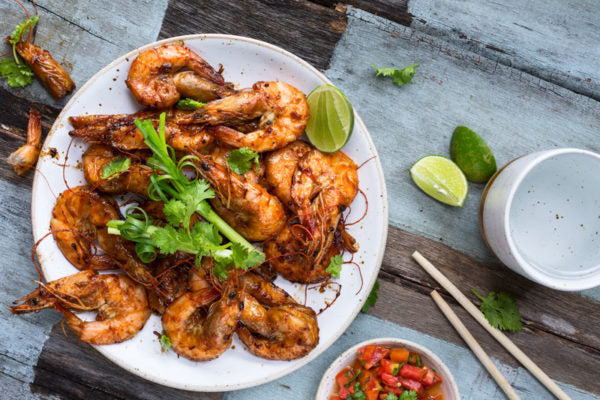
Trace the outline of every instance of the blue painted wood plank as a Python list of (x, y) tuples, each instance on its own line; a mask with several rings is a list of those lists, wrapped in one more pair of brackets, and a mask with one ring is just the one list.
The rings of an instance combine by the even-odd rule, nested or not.
[(412, 0), (408, 2), (408, 12), (415, 16), (410, 27), (505, 64), (530, 73), (543, 79), (591, 97), (600, 100), (600, 72), (597, 67), (600, 63), (600, 30), (598, 26), (600, 11), (596, 0), (566, 0), (527, 1), (515, 0), (498, 1), (490, 0), (466, 1)]
[[(369, 315), (360, 314), (344, 334), (320, 357), (301, 369), (275, 382), (249, 389), (227, 393), (225, 400), (280, 399), (301, 400), (313, 398), (321, 378), (328, 366), (345, 350), (359, 342), (376, 337), (398, 337), (419, 343), (435, 352), (448, 367), (453, 374), (463, 399), (505, 399), (503, 393), (470, 351), (467, 349)], [(534, 399), (539, 400), (555, 398), (548, 392), (524, 369), (511, 367), (494, 360), (496, 365), (515, 389), (522, 399)], [(580, 390), (572, 386), (559, 383), (562, 389), (574, 399), (583, 400), (599, 399), (600, 397)]]
[[(482, 260), (491, 260), (492, 256), (481, 238), (477, 218), (479, 200), (484, 184), (470, 184), (468, 197), (463, 208), (455, 208), (441, 204), (421, 192), (412, 182), (408, 172), (412, 164), (423, 156), (430, 154), (449, 155), (450, 136), (457, 125), (466, 125), (479, 133), (491, 147), (500, 166), (518, 156), (535, 151), (560, 147), (578, 147), (596, 151), (600, 150), (597, 138), (600, 121), (600, 103), (594, 100), (460, 48), (443, 40), (388, 21), (360, 10), (348, 7), (348, 28), (336, 47), (327, 75), (348, 97), (367, 125), (380, 155), (388, 188), (391, 224), (414, 233), (439, 241)], [(380, 67), (400, 67), (421, 62), (412, 84), (398, 87), (389, 79), (375, 77), (373, 62)], [(600, 289), (595, 289), (585, 293), (599, 301)]]

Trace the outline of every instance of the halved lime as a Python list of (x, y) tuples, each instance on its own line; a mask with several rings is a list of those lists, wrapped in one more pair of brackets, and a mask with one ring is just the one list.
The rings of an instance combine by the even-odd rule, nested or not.
[(437, 155), (429, 155), (420, 159), (411, 167), (410, 172), (412, 178), (416, 185), (427, 194), (440, 202), (457, 207), (462, 207), (468, 192), (468, 184), (465, 176), (458, 166), (452, 161), (445, 157)]
[(306, 128), (306, 133), (310, 142), (320, 151), (330, 153), (340, 150), (347, 142), (353, 130), (354, 124), (354, 115), (352, 106), (344, 94), (332, 85), (321, 85), (313, 90), (307, 97), (307, 101), (310, 109), (310, 118)]
[(497, 168), (495, 158), (488, 144), (476, 133), (466, 127), (460, 126), (455, 129), (451, 140), (450, 149), (451, 159), (455, 162), (464, 173), (467, 179), (472, 182), (479, 183), (487, 182), (495, 172)]

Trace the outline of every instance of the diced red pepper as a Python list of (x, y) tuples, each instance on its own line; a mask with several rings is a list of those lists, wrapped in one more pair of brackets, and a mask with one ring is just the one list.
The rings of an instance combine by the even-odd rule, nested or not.
[(422, 396), (424, 392), (423, 386), (420, 382), (410, 379), (401, 379), (400, 382), (402, 386), (403, 387), (409, 390), (412, 390), (416, 391), (419, 396)]
[[(389, 360), (388, 359), (384, 359), (382, 360), (381, 361), (381, 373), (387, 373), (395, 376), (396, 375), (398, 374), (400, 368), (400, 364)], [(394, 373), (395, 369), (396, 371), (394, 375)]]
[(333, 395), (335, 396), (330, 396), (330, 399), (328, 400), (341, 400), (341, 398), (337, 395)]
[(421, 382), (425, 387), (427, 387), (432, 386), (441, 382), (442, 380), (440, 376), (427, 367), (422, 368), (426, 371)]
[(354, 393), (354, 389), (352, 384), (349, 388), (345, 387), (346, 383), (351, 380), (354, 375), (354, 373), (350, 368), (346, 367), (339, 372), (336, 376), (335, 379), (340, 389), (338, 394), (341, 399), (346, 399), (347, 396)]
[(395, 348), (390, 350), (390, 359), (395, 362), (400, 363), (404, 363), (408, 362), (409, 355), (409, 351), (407, 349), (403, 348)]
[(381, 379), (384, 384), (384, 385), (389, 386), (398, 387), (399, 385), (399, 379), (391, 374), (383, 373), (382, 372)]
[(349, 389), (342, 386), (339, 391), (338, 396), (339, 394), (340, 399), (346, 399), (351, 393)]
[(368, 345), (363, 347), (358, 350), (358, 359), (364, 361), (364, 368), (369, 369), (379, 362), (388, 355), (390, 350), (384, 347), (376, 345)]
[(404, 390), (404, 389), (399, 387), (385, 386), (384, 389), (385, 392), (391, 392), (397, 395), (400, 395)]
[(399, 372), (399, 375), (405, 378), (411, 379), (420, 382), (424, 376), (426, 372), (423, 368), (416, 367), (409, 364), (404, 364), (406, 365), (403, 365)]

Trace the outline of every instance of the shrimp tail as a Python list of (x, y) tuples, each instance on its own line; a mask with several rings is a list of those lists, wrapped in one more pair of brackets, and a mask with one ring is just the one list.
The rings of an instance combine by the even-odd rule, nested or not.
[(22, 146), (14, 152), (9, 155), (7, 162), (12, 165), (15, 171), (18, 175), (22, 175), (35, 165), (38, 159), (41, 148), (42, 126), (41, 116), (40, 112), (32, 108), (30, 110), (27, 132), (27, 140), (26, 144)]

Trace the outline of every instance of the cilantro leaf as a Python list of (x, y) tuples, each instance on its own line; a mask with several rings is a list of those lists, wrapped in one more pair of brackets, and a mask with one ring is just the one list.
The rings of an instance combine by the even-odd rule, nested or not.
[(474, 289), (472, 289), (473, 293), (482, 301), (480, 308), (486, 318), (493, 327), (502, 330), (506, 330), (514, 332), (521, 331), (522, 327), (521, 317), (515, 300), (512, 295), (505, 292), (490, 292), (487, 297), (483, 297)]
[(166, 334), (163, 330), (161, 337), (159, 339), (162, 349), (163, 352), (167, 351), (171, 348), (172, 344), (171, 340), (170, 339)]
[(342, 258), (339, 254), (332, 257), (331, 256), (330, 262), (326, 270), (327, 273), (331, 274), (331, 276), (336, 278), (340, 276), (341, 269), (343, 262)]
[(388, 392), (387, 397), (386, 395), (385, 400), (398, 400), (398, 398), (394, 393), (390, 392)]
[(210, 190), (210, 186), (205, 180), (195, 180), (185, 187), (179, 194), (179, 200), (185, 205), (185, 211), (184, 218), (180, 221), (184, 227), (189, 228), (191, 216), (198, 211), (202, 203), (206, 200), (214, 197), (214, 191)]
[(361, 310), (363, 313), (367, 313), (370, 308), (370, 307), (374, 306), (378, 298), (379, 282), (377, 279)]
[(167, 222), (175, 226), (179, 226), (179, 225), (184, 219), (186, 215), (186, 206), (181, 200), (171, 199), (164, 204), (163, 209)]
[(152, 243), (158, 248), (162, 254), (174, 254), (178, 249), (180, 238), (178, 232), (174, 227), (170, 225), (166, 225), (165, 227), (155, 227), (151, 235)]
[(28, 65), (24, 64), (19, 64), (15, 62), (15, 60), (8, 58), (3, 58), (0, 64), (0, 74), (2, 78), (6, 79), (9, 86), (13, 87), (23, 87), (28, 85), (32, 83), (34, 74), (32, 70)]
[(399, 400), (418, 400), (417, 392), (413, 390), (410, 390), (402, 392), (398, 399)]
[(206, 103), (200, 102), (190, 98), (180, 99), (176, 104), (176, 108), (183, 110), (195, 110), (202, 107), (206, 105)]
[(231, 249), (232, 251), (232, 259), (235, 266), (244, 270), (247, 270), (261, 263), (266, 259), (264, 253), (255, 250), (251, 251), (245, 247), (240, 244), (236, 243), (232, 243)]
[(10, 44), (15, 45), (20, 41), (23, 34), (27, 29), (33, 29), (34, 25), (38, 22), (40, 16), (36, 14), (36, 15), (27, 19), (21, 23), (16, 26), (8, 41)]
[(399, 86), (402, 86), (407, 83), (413, 84), (412, 79), (415, 73), (415, 68), (419, 66), (418, 63), (400, 69), (394, 68), (379, 68), (374, 64), (371, 65), (377, 70), (376, 76), (380, 76), (389, 77), (393, 78), (393, 82)]
[(251, 167), (253, 162), (255, 165), (255, 169), (257, 170), (260, 168), (259, 163), (259, 155), (257, 152), (250, 149), (246, 147), (243, 147), (238, 149), (231, 151), (228, 157), (227, 161), (230, 169), (238, 174), (243, 174), (247, 172)]
[(121, 157), (113, 159), (110, 163), (103, 166), (102, 171), (102, 179), (108, 179), (113, 178), (120, 172), (128, 170), (130, 166), (130, 158), (126, 157)]

